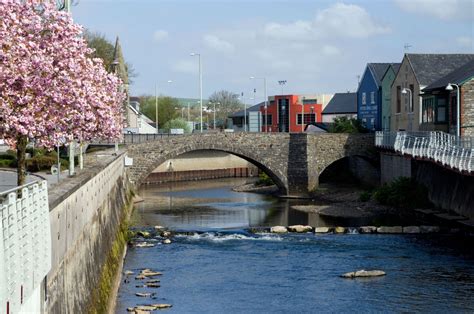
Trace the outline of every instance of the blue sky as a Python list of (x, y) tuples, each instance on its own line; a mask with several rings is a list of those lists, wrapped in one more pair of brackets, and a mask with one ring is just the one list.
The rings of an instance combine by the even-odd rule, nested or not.
[(132, 95), (153, 94), (156, 83), (160, 93), (176, 97), (189, 97), (198, 98), (199, 94), (197, 57), (190, 57), (191, 52), (201, 53), (203, 65), (203, 94), (205, 98), (216, 90), (226, 89), (237, 93), (244, 92), (247, 98), (251, 96), (253, 88), (257, 89), (257, 100), (263, 100), (263, 82), (249, 80), (249, 76), (266, 77), (269, 95), (282, 93), (277, 80), (287, 80), (283, 93), (328, 93), (354, 91), (357, 85), (357, 75), (361, 75), (367, 62), (400, 62), (403, 56), (405, 43), (411, 44), (410, 53), (474, 53), (474, 0), (372, 0), (368, 1), (264, 0), (242, 1), (220, 0), (209, 1), (191, 0), (81, 0), (72, 10), (75, 21), (92, 31), (102, 33), (112, 41), (119, 36), (126, 60), (132, 64), (138, 74), (131, 87)]

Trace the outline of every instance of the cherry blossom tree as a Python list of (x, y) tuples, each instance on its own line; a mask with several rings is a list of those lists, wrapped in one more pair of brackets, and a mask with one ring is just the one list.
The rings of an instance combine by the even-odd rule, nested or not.
[(83, 27), (73, 23), (71, 16), (67, 12), (58, 11), (53, 0), (0, 0), (0, 135), (8, 144), (17, 149), (18, 163), (18, 185), (24, 184), (25, 176), (25, 156), (26, 146), (29, 141), (34, 141), (36, 145), (51, 149), (62, 140), (71, 141), (87, 141), (95, 138), (108, 139), (115, 139), (121, 136), (123, 121), (122, 105), (125, 100), (125, 95), (121, 89), (121, 81), (113, 74), (107, 73), (100, 59), (91, 58), (92, 50), (88, 48), (83, 36)]

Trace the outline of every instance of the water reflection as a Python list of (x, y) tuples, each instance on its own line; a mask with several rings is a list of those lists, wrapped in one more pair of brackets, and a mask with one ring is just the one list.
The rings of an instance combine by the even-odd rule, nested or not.
[[(375, 223), (374, 218), (340, 219), (334, 219), (322, 217), (317, 214), (303, 212), (291, 209), (291, 206), (296, 205), (313, 204), (309, 201), (282, 199), (272, 196), (249, 193), (235, 192), (231, 190), (232, 187), (244, 184), (249, 180), (244, 178), (232, 178), (215, 180), (173, 183), (143, 186), (138, 192), (145, 201), (137, 205), (136, 215), (137, 224), (147, 226), (162, 225), (175, 229), (186, 229), (241, 228), (280, 225), (308, 224), (314, 227), (325, 226), (335, 226), (339, 225), (352, 226)], [(400, 222), (397, 217), (376, 217), (377, 223), (395, 224)]]

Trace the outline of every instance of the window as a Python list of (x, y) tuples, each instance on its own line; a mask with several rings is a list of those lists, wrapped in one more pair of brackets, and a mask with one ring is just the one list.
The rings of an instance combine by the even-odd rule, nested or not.
[(445, 123), (447, 120), (447, 116), (446, 118), (447, 112), (447, 106), (446, 99), (442, 98), (439, 98), (437, 102), (436, 113), (436, 122), (441, 123)]
[[(311, 123), (316, 122), (316, 114), (314, 113), (304, 113), (304, 123), (305, 125)], [(300, 125), (301, 125), (301, 122), (302, 114), (297, 114), (297, 124)]]
[(457, 98), (456, 96), (452, 96), (451, 99), (451, 110), (450, 116), (451, 114), (450, 124), (453, 125), (457, 125)]
[(414, 112), (414, 86), (415, 85), (411, 84), (410, 83), (409, 88), (411, 92), (409, 96), (410, 98), (411, 96), (411, 103), (410, 112)]
[(305, 104), (317, 104), (317, 99), (303, 99), (302, 103)]
[(397, 86), (397, 100), (396, 113), (400, 113), (401, 111), (401, 86)]
[[(272, 116), (271, 114), (267, 114), (265, 117), (264, 113), (262, 116), (262, 125), (271, 125), (273, 124), (272, 120)], [(264, 118), (266, 117), (266, 119)]]
[(422, 110), (423, 117), (422, 118), (423, 123), (430, 123), (434, 122), (434, 98), (432, 97), (428, 98), (423, 99)]
[(375, 104), (375, 92), (371, 92), (371, 104)]
[(362, 104), (364, 104), (365, 106), (366, 102), (366, 94), (364, 91), (362, 94)]

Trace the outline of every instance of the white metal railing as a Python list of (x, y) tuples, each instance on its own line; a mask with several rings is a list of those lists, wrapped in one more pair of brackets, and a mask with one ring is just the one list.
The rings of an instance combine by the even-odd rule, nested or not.
[(474, 173), (474, 137), (459, 137), (439, 131), (425, 132), (390, 132), (380, 131), (376, 132), (375, 145), (385, 149), (391, 149), (404, 155), (408, 155), (416, 158), (432, 160), (448, 167), (464, 172)]
[(47, 184), (46, 180), (31, 183), (0, 193), (0, 313), (10, 313), (33, 312), (39, 311), (40, 301), (39, 293), (42, 280), (47, 274), (51, 267), (51, 237), (48, 200)]

